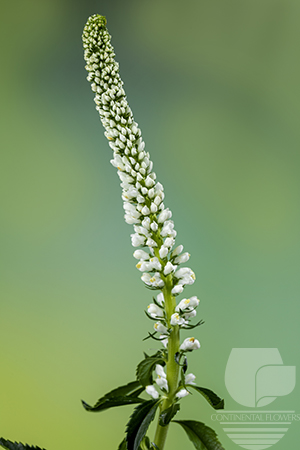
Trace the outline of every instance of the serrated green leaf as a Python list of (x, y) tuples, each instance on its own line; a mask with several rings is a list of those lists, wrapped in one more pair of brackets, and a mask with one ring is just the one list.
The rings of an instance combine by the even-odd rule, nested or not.
[(180, 405), (177, 403), (175, 403), (161, 413), (159, 419), (159, 423), (161, 426), (165, 426), (169, 424), (173, 417), (176, 415), (180, 408)]
[(181, 425), (186, 432), (189, 438), (193, 444), (196, 450), (225, 450), (224, 448), (218, 440), (217, 435), (214, 430), (207, 426), (203, 423), (191, 420), (176, 421), (172, 421)]
[(129, 422), (127, 424), (126, 430), (127, 450), (138, 450), (139, 446), (143, 439), (151, 422), (154, 418), (155, 414), (161, 400), (149, 400), (140, 405), (135, 408), (133, 413), (130, 418)]
[(156, 364), (160, 364), (165, 365), (165, 361), (164, 360), (160, 353), (158, 351), (158, 353), (152, 356), (146, 358), (139, 363), (137, 367), (136, 374), (137, 378), (141, 384), (145, 387), (149, 385), (153, 384), (153, 380), (152, 373)]
[(0, 438), (0, 444), (4, 449), (9, 450), (46, 450), (41, 448), (37, 446), (29, 446), (28, 444), (24, 444), (15, 442), (12, 442), (3, 438)]
[(110, 408), (115, 407), (140, 403), (144, 403), (146, 401), (143, 399), (138, 397), (126, 396), (120, 396), (118, 397), (104, 397), (98, 400), (98, 401), (93, 407), (87, 404), (86, 402), (82, 401), (83, 406), (87, 411), (94, 412), (98, 412), (103, 411)]
[(189, 388), (193, 388), (194, 389), (202, 395), (214, 409), (218, 410), (220, 409), (224, 409), (224, 400), (219, 397), (212, 391), (206, 388), (198, 387), (200, 386), (191, 385), (187, 384), (189, 385), (185, 385)]
[(93, 407), (82, 401), (84, 408), (88, 411), (97, 412), (102, 411), (109, 408), (119, 406), (140, 403), (144, 402), (145, 400), (139, 398), (139, 396), (143, 391), (144, 389), (138, 380), (116, 388), (104, 395), (104, 397), (100, 398), (97, 402)]

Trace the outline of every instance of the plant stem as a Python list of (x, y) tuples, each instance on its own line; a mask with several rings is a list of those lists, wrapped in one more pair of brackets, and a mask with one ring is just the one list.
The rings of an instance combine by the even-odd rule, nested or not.
[[(166, 371), (169, 390), (167, 397), (164, 400), (161, 407), (161, 411), (163, 411), (172, 405), (178, 385), (179, 366), (175, 360), (175, 355), (179, 350), (179, 345), (180, 341), (179, 336), (179, 327), (177, 324), (172, 330), (168, 340), (168, 360), (166, 366)], [(175, 311), (176, 303), (175, 297), (171, 293), (172, 285), (171, 283), (172, 279), (170, 274), (166, 279), (165, 286), (163, 290), (168, 325), (170, 326), (170, 320), (172, 315)], [(163, 450), (165, 443), (169, 426), (169, 425), (162, 427), (158, 422), (155, 435), (154, 443), (158, 446), (159, 450)]]

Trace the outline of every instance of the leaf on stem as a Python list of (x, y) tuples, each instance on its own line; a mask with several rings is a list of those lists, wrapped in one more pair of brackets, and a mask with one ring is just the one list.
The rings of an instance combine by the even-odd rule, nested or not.
[(168, 425), (175, 415), (176, 415), (180, 408), (180, 405), (177, 403), (175, 403), (168, 408), (161, 412), (159, 419), (159, 424), (164, 427), (164, 426)]
[(99, 412), (108, 409), (112, 407), (116, 407), (126, 405), (141, 403), (145, 402), (145, 400), (141, 398), (137, 397), (125, 396), (122, 396), (118, 397), (108, 398), (104, 397), (98, 400), (98, 401), (93, 407), (82, 401), (83, 406), (87, 411), (94, 412)]
[(133, 404), (145, 402), (145, 400), (138, 397), (143, 392), (144, 388), (138, 380), (119, 387), (107, 393), (104, 397), (100, 398), (97, 402), (93, 407), (82, 401), (83, 406), (87, 411), (96, 412), (102, 411), (112, 407), (114, 407)]
[(0, 438), (0, 446), (7, 450), (46, 450), (36, 446), (30, 446), (26, 444), (25, 445), (19, 442), (20, 443), (14, 442), (12, 442), (3, 438)]
[(218, 410), (220, 409), (224, 409), (224, 399), (222, 399), (212, 391), (206, 388), (203, 388), (198, 386), (192, 385), (187, 384), (186, 386), (189, 388), (193, 388), (194, 389), (202, 395), (214, 409)]
[(153, 382), (152, 373), (154, 369), (156, 364), (160, 364), (165, 365), (165, 361), (160, 352), (159, 352), (154, 355), (146, 358), (139, 363), (137, 367), (136, 374), (137, 378), (141, 384), (145, 387), (149, 385), (153, 384)]
[(224, 448), (218, 440), (217, 435), (214, 430), (202, 423), (197, 421), (190, 420), (176, 421), (176, 420), (172, 421), (179, 424), (183, 427), (187, 434), (187, 435), (193, 444), (196, 450), (225, 450)]
[(140, 405), (135, 408), (133, 413), (130, 418), (129, 422), (127, 424), (126, 430), (127, 450), (138, 450), (141, 443), (144, 437), (151, 422), (154, 418), (155, 414), (161, 400), (149, 400)]

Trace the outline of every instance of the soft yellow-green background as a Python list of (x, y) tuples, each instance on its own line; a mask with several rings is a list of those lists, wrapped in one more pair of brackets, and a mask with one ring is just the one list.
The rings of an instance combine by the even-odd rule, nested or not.
[[(210, 387), (226, 398), (227, 409), (242, 409), (228, 395), (224, 382), (224, 369), (232, 347), (278, 347), (286, 364), (300, 367), (299, 348), (300, 189), (299, 174), (300, 112), (299, 83), (300, 3), (295, 0), (250, 0), (122, 1), (21, 0), (1, 3), (1, 200), (0, 435), (10, 439), (38, 445), (49, 450), (116, 449), (121, 440), (131, 408), (125, 407), (100, 414), (87, 414), (80, 405), (80, 398), (92, 404), (109, 389), (135, 378), (135, 366), (142, 357), (142, 351), (157, 345), (142, 339), (152, 326), (142, 311), (151, 300), (151, 292), (144, 288), (135, 267), (129, 235), (132, 228), (124, 223), (118, 178), (109, 162), (111, 151), (105, 140), (86, 78), (81, 43), (81, 32), (88, 16), (96, 12), (106, 16), (130, 104), (141, 127), (159, 179), (165, 185), (166, 203), (172, 210), (179, 242), (192, 254), (190, 264), (197, 276), (197, 282), (185, 294), (201, 297), (199, 316), (207, 321), (196, 333), (203, 347), (190, 356), (190, 370), (196, 374), (199, 385)], [(202, 420), (212, 427), (210, 406), (198, 396), (183, 400), (179, 418)], [(192, 447), (179, 427), (173, 425), (165, 450), (180, 450)], [(278, 400), (274, 408), (299, 411), (299, 382), (293, 393)], [(300, 425), (294, 422), (285, 438), (275, 446), (277, 450), (298, 446)], [(238, 449), (216, 424), (216, 429), (226, 450)]]

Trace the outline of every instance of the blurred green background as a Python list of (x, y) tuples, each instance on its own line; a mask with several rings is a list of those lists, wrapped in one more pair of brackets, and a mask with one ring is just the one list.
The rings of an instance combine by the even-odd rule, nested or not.
[[(152, 326), (143, 312), (152, 297), (140, 281), (130, 243), (131, 227), (124, 222), (118, 177), (109, 162), (111, 154), (95, 109), (84, 66), (81, 33), (88, 16), (96, 12), (106, 16), (130, 105), (141, 128), (159, 180), (164, 184), (167, 205), (172, 209), (179, 242), (192, 254), (190, 264), (197, 276), (197, 282), (185, 291), (185, 295), (198, 295), (201, 300), (199, 315), (207, 323), (195, 332), (203, 347), (190, 356), (190, 371), (196, 374), (199, 385), (211, 388), (225, 398), (227, 409), (242, 409), (227, 393), (224, 381), (226, 363), (232, 347), (278, 347), (285, 365), (300, 365), (299, 349), (300, 188), (299, 173), (300, 113), (299, 2), (290, 0), (251, 0), (121, 1), (21, 0), (1, 3), (1, 193), (0, 436), (37, 445), (49, 450), (93, 448), (115, 450), (121, 440), (131, 408), (125, 407), (98, 414), (88, 414), (81, 407), (80, 398), (92, 404), (111, 388), (134, 379), (136, 366), (144, 352), (157, 347), (155, 343), (141, 340)], [(212, 411), (206, 401), (195, 395), (183, 400), (179, 418), (200, 420), (215, 428), (226, 450), (238, 449), (210, 419)], [(181, 429), (173, 424), (165, 450), (192, 448)], [(274, 409), (297, 410), (300, 398), (298, 382), (293, 393), (278, 400)], [(279, 450), (293, 448), (299, 437), (300, 424), (293, 423), (287, 435), (275, 447)]]

